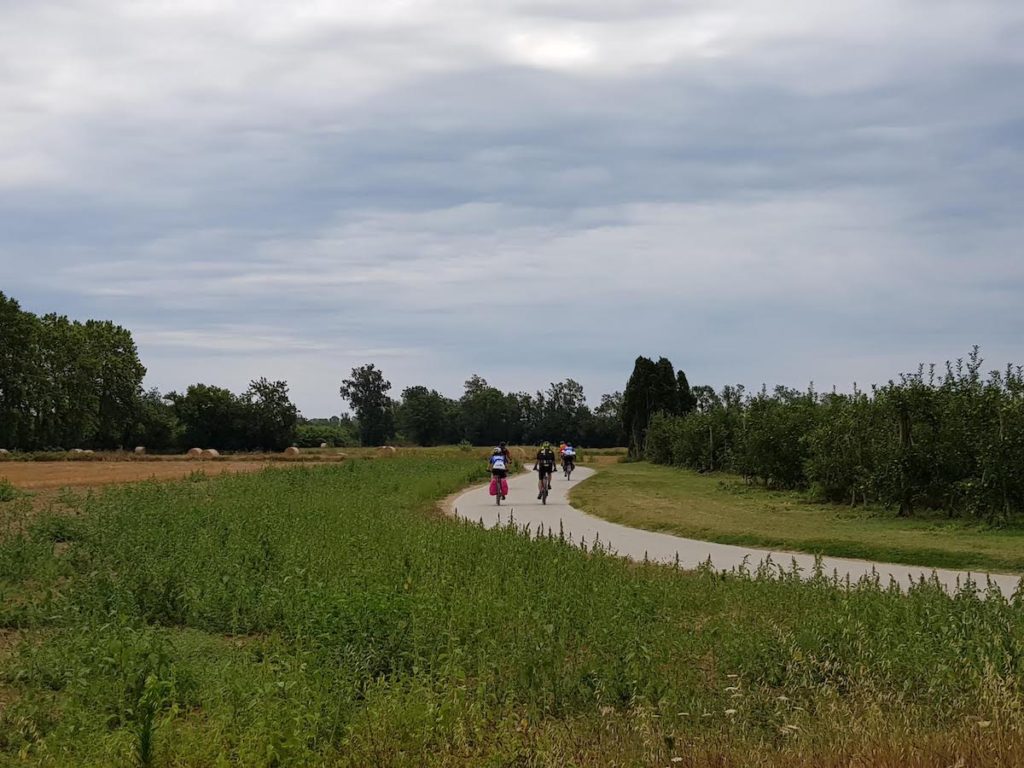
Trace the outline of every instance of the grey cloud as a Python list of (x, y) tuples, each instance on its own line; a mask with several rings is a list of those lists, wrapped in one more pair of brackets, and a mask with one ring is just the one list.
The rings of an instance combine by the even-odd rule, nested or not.
[[(154, 383), (181, 388), (220, 353), (219, 374), (237, 378), (265, 366), (289, 374), (307, 412), (335, 410), (336, 375), (373, 352), (385, 356), (396, 382), (452, 387), (478, 369), (503, 386), (534, 389), (566, 374), (582, 377), (590, 393), (619, 387), (636, 353), (670, 354), (710, 383), (877, 379), (924, 358), (956, 356), (976, 341), (1020, 360), (1020, 320), (1024, 105), (1016, 95), (1024, 65), (1013, 35), (1024, 24), (1024, 9), (996, 0), (968, 4), (896, 0), (827, 4), (805, 0), (767, 12), (760, 2), (518, 2), (306, 3), (82, 2), (54, 6), (23, 4), (0, 7), (0, 286), (37, 310), (111, 317), (135, 328)], [(564, 317), (577, 333), (558, 335)]]

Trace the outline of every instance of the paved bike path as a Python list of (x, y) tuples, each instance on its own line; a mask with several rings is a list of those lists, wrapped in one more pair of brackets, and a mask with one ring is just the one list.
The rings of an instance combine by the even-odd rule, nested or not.
[[(815, 565), (814, 555), (721, 544), (685, 538), (669, 534), (627, 527), (592, 516), (569, 506), (568, 493), (571, 488), (594, 474), (594, 470), (580, 465), (568, 482), (561, 473), (556, 473), (546, 507), (537, 498), (537, 473), (527, 472), (510, 478), (508, 499), (497, 508), (486, 486), (470, 490), (457, 497), (451, 505), (454, 515), (476, 522), (481, 520), (488, 527), (509, 523), (510, 515), (518, 526), (528, 525), (531, 531), (560, 529), (577, 544), (584, 539), (589, 547), (597, 539), (616, 554), (636, 560), (648, 559), (664, 563), (675, 563), (677, 555), (682, 568), (695, 568), (709, 559), (717, 570), (730, 570), (746, 564), (751, 570), (770, 556), (773, 563), (791, 569), (794, 561), (809, 577)], [(822, 565), (826, 574), (857, 580), (862, 576), (877, 573), (883, 585), (887, 585), (891, 577), (904, 586), (923, 577), (928, 578), (934, 573), (942, 584), (950, 590), (970, 576), (984, 589), (986, 582), (986, 574), (823, 556)], [(1007, 598), (1015, 592), (1021, 576), (991, 573), (988, 577)]]

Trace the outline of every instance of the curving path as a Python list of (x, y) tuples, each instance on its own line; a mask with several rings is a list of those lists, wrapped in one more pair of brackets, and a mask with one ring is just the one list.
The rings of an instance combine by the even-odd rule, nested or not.
[[(638, 560), (644, 559), (671, 564), (678, 558), (682, 568), (694, 568), (710, 559), (716, 569), (727, 570), (746, 564), (752, 569), (770, 556), (772, 561), (789, 569), (794, 562), (810, 576), (816, 562), (813, 555), (720, 544), (627, 527), (591, 516), (568, 505), (568, 493), (571, 488), (594, 474), (594, 470), (580, 466), (568, 483), (561, 474), (556, 475), (546, 507), (536, 499), (537, 474), (529, 472), (509, 478), (509, 498), (498, 508), (486, 486), (469, 490), (451, 502), (451, 511), (459, 517), (474, 521), (481, 521), (489, 527), (508, 523), (511, 515), (517, 525), (527, 525), (532, 531), (562, 528), (567, 536), (577, 543), (584, 539), (589, 546), (597, 539), (615, 554)], [(822, 557), (825, 573), (856, 581), (862, 576), (877, 573), (883, 585), (893, 579), (902, 584), (934, 575), (950, 590), (970, 576), (984, 588), (986, 576), (959, 571), (831, 557)], [(1021, 576), (989, 573), (988, 577), (1007, 598), (1014, 593)]]

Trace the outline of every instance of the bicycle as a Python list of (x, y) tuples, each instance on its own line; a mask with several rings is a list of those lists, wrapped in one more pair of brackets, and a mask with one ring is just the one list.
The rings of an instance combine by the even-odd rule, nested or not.
[(501, 478), (495, 476), (494, 481), (496, 486), (495, 491), (495, 502), (496, 506), (500, 506), (501, 502), (502, 495)]
[(575, 462), (573, 458), (567, 457), (563, 457), (563, 470), (567, 481), (571, 479), (571, 475), (575, 467)]
[(495, 505), (500, 506), (502, 500), (506, 497), (503, 495), (504, 487), (504, 483), (506, 482), (506, 478), (496, 476), (492, 474), (492, 478), (496, 485), (495, 492)]
[(540, 474), (541, 484), (540, 500), (542, 501), (542, 505), (546, 505), (547, 500), (551, 485), (552, 472), (548, 470), (539, 469), (537, 470)]

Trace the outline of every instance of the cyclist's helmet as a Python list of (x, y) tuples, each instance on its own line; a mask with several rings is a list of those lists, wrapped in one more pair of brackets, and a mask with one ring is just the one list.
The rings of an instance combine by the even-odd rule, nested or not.
[(545, 442), (541, 445), (543, 449), (547, 450), (551, 448), (551, 443), (549, 442)]

